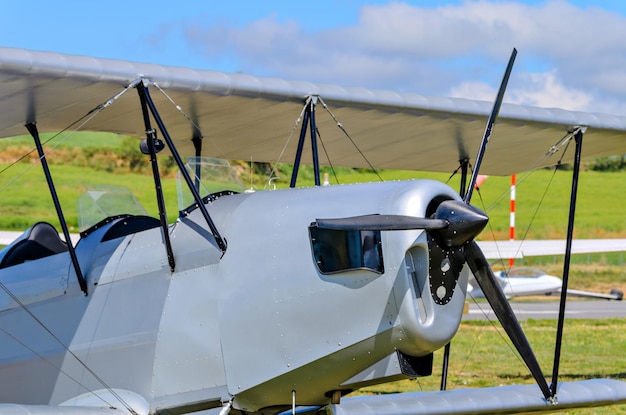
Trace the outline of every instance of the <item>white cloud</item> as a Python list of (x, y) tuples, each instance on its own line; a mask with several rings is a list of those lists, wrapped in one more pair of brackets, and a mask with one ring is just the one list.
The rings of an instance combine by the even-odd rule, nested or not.
[(524, 81), (524, 88), (518, 88), (510, 93), (511, 102), (527, 105), (543, 107), (553, 107), (574, 110), (586, 110), (593, 99), (591, 94), (585, 92), (574, 88), (564, 86), (554, 72), (549, 72), (545, 73), (528, 73), (523, 76)]
[(604, 111), (617, 112), (623, 110), (626, 96), (626, 17), (594, 7), (579, 8), (561, 0), (554, 0), (529, 6), (515, 1), (467, 1), (461, 4), (436, 7), (422, 7), (403, 3), (363, 6), (357, 24), (307, 33), (296, 20), (281, 21), (272, 14), (239, 28), (222, 22), (186, 21), (187, 38), (196, 50), (201, 50), (211, 62), (231, 58), (237, 70), (258, 75), (270, 75), (286, 78), (416, 92), (428, 95), (451, 95), (492, 100), (512, 47), (518, 47), (519, 53), (506, 100), (541, 106), (556, 106), (597, 112), (599, 105)]
[[(450, 93), (448, 95), (451, 97), (472, 99), (486, 101), (494, 101), (497, 93), (496, 88), (484, 82), (465, 81), (450, 89)], [(512, 102), (509, 97), (508, 93), (506, 101), (508, 102)]]

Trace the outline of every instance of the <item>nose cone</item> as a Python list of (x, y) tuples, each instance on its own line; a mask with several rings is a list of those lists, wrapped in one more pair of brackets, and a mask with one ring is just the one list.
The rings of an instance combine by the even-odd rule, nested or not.
[(488, 221), (487, 215), (479, 209), (473, 206), (457, 200), (447, 200), (440, 204), (435, 213), (435, 218), (446, 220), (450, 225), (444, 229), (431, 231), (432, 236), (436, 239), (439, 244), (448, 248), (460, 246), (469, 241), (474, 239), (484, 228)]

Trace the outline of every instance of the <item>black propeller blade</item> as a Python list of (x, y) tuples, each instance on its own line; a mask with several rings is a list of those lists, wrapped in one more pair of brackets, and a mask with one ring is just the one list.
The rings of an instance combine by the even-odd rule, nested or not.
[(500, 110), (504, 95), (517, 53), (517, 50), (514, 48), (509, 60), (502, 80), (500, 85), (499, 90), (486, 126), (477, 157), (474, 164), (474, 170), (464, 198), (465, 203), (469, 203), (477, 180), (480, 168), (486, 149), (486, 148), (491, 136), (495, 122)]
[(316, 219), (316, 225), (318, 228), (349, 231), (354, 230), (374, 230), (402, 230), (423, 229), (428, 230), (439, 229), (443, 229), (449, 226), (447, 221), (440, 219), (421, 218), (417, 217), (401, 215), (385, 215), (374, 214), (370, 215), (366, 215), (342, 218), (324, 219)]
[(374, 214), (342, 218), (322, 219), (316, 219), (315, 226), (324, 229), (351, 231), (385, 231), (421, 229), (429, 231), (441, 246), (448, 248), (459, 247), (479, 234), (487, 223), (488, 217), (480, 210), (459, 200), (446, 200), (440, 204), (432, 218), (424, 218), (402, 215), (384, 215)]
[[(499, 321), (527, 366), (542, 392), (546, 400), (552, 400), (553, 396), (532, 349), (495, 276), (478, 245), (473, 240), (465, 245), (465, 259)], [(463, 201), (469, 205), (481, 163), (503, 100), (504, 95), (517, 53), (515, 47), (511, 55), (489, 118), (476, 160), (474, 170)]]
[(546, 399), (550, 400), (552, 396), (548, 385), (530, 345), (511, 307), (495, 277), (491, 268), (476, 242), (472, 241), (465, 246), (465, 259), (490, 305), (494, 311), (498, 319), (517, 350), (528, 367)]

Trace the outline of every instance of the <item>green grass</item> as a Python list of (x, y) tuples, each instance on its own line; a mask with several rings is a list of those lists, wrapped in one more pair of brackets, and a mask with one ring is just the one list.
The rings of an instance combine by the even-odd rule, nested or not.
[[(451, 345), (451, 355), (448, 374), (448, 389), (491, 387), (515, 384), (533, 384), (534, 380), (517, 355), (499, 324), (483, 321), (471, 321), (462, 323)], [(580, 320), (566, 320), (559, 376), (559, 382), (575, 381), (593, 378), (609, 378), (626, 380), (626, 356), (623, 352), (623, 346), (626, 341), (624, 322), (620, 319)], [(530, 320), (521, 322), (545, 375), (550, 379), (552, 370), (556, 324), (555, 320)], [(432, 376), (369, 387), (361, 390), (357, 394), (381, 394), (414, 391), (439, 391), (442, 355), (442, 350), (435, 352), (433, 372)], [(619, 413), (626, 414), (626, 404), (610, 407), (567, 411), (571, 414), (608, 414)]]
[[(54, 176), (63, 206), (68, 212), (68, 219), (71, 224), (75, 215), (74, 201), (86, 184), (97, 183), (124, 184), (130, 187), (149, 212), (155, 212), (154, 192), (146, 157), (139, 154), (136, 140), (110, 133), (75, 132), (77, 133), (42, 134), (42, 141), (51, 140), (44, 146), (48, 149), (60, 144), (48, 157), (49, 163), (54, 164)], [(571, 171), (560, 170), (555, 173), (546, 169), (517, 175), (516, 239), (565, 238), (571, 185)], [(593, 238), (626, 237), (626, 218), (623, 213), (619, 192), (626, 178), (626, 172), (606, 173), (583, 171), (580, 178), (575, 233), (575, 238)], [(6, 182), (19, 175), (25, 161), (7, 171), (0, 171), (0, 206), (0, 229), (19, 229), (38, 219), (55, 217), (41, 170), (38, 166), (17, 180), (14, 186), (4, 189)], [(510, 177), (488, 177), (471, 201), (490, 215), (490, 223), (479, 239), (509, 239), (509, 201)], [(459, 189), (460, 177), (455, 175), (409, 171), (382, 171), (378, 174), (362, 169), (336, 168), (334, 173), (327, 167), (322, 167), (322, 172), (328, 174), (331, 184), (420, 178), (428, 178), (448, 183), (454, 189)], [(3, 168), (33, 147), (32, 139), (25, 135), (0, 141), (0, 167)], [(246, 163), (239, 163), (242, 180), (248, 186), (262, 189), (268, 177), (257, 174), (250, 175)], [(279, 165), (276, 184), (280, 188), (288, 187), (290, 175), (289, 165)], [(298, 186), (313, 186), (312, 166), (303, 166), (298, 177)], [(174, 181), (167, 179), (163, 181), (169, 195), (173, 195)], [(173, 208), (169, 208), (171, 221), (176, 218), (177, 205), (173, 200)], [(140, 169), (130, 166), (138, 160), (144, 164)], [(29, 160), (37, 159), (33, 152)]]
[[(555, 173), (550, 170), (538, 170), (533, 172), (518, 175), (516, 197), (516, 232), (517, 238), (547, 239), (562, 238), (566, 236), (571, 184), (571, 171), (560, 170)], [(579, 181), (575, 233), (575, 238), (601, 238), (626, 237), (626, 218), (619, 192), (626, 181), (626, 172), (606, 173), (591, 171), (583, 171)], [(479, 239), (509, 239), (510, 195), (510, 177), (502, 177), (490, 176), (473, 196), (472, 203), (485, 211), (491, 217), (488, 226)], [(450, 174), (403, 171), (383, 171), (379, 174), (385, 180), (396, 180), (428, 178), (448, 183), (454, 190), (460, 187), (460, 179), (458, 175), (449, 180)], [(341, 169), (337, 175), (340, 183), (379, 181), (378, 177), (372, 173)], [(305, 173), (304, 178), (300, 183), (311, 186), (313, 182)], [(288, 182), (286, 178), (278, 182), (280, 186), (287, 186)], [(331, 183), (336, 182), (331, 174)]]
[[(47, 221), (60, 229), (57, 215), (40, 165), (30, 165), (23, 162), (11, 169), (10, 174), (0, 174), (0, 229), (9, 230), (24, 230), (37, 221)], [(156, 202), (154, 186), (151, 176), (143, 174), (121, 174), (109, 173), (88, 168), (52, 165), (50, 167), (66, 220), (74, 232), (77, 228), (77, 214), (76, 201), (89, 185), (102, 184), (125, 186), (131, 189), (138, 200), (144, 207), (149, 214), (156, 217), (158, 213)], [(175, 179), (163, 179), (163, 189), (167, 203), (168, 216), (172, 222), (178, 215)]]
[[(516, 236), (536, 239), (565, 238), (572, 172), (540, 170), (518, 177), (516, 212)], [(576, 216), (575, 238), (595, 238), (626, 237), (626, 219), (617, 189), (621, 188), (626, 180), (626, 172), (608, 173), (585, 171), (581, 175)], [(9, 181), (21, 174), (26, 161), (0, 174), (0, 229), (18, 229), (39, 218), (50, 218), (53, 223), (55, 216), (40, 166), (35, 166), (15, 181), (11, 187), (3, 188)], [(96, 183), (120, 184), (129, 186), (149, 212), (155, 212), (154, 191), (149, 171), (145, 169), (141, 174), (111, 172), (101, 168), (80, 167), (64, 164), (55, 164), (52, 169), (63, 206), (70, 212), (75, 211), (73, 204), (86, 185)], [(510, 177), (489, 177), (474, 196), (472, 202), (490, 215), (490, 222), (479, 238), (484, 240), (509, 238), (509, 199)], [(428, 178), (446, 182), (456, 190), (459, 186), (459, 176), (449, 179), (449, 174), (442, 174), (407, 171), (381, 171), (380, 176), (385, 180), (398, 180)], [(341, 168), (337, 170), (337, 179), (331, 174), (331, 182), (350, 183), (380, 180), (374, 173)], [(312, 186), (313, 182), (310, 166), (301, 169), (298, 186)], [(262, 189), (264, 178), (255, 175), (251, 181), (244, 172), (242, 179), (247, 184)], [(174, 180), (165, 178), (164, 184), (169, 200), (174, 198)], [(288, 187), (289, 179), (288, 174), (278, 174), (282, 177), (276, 183), (279, 188)], [(176, 216), (177, 206), (174, 200), (169, 217), (173, 220)], [(94, 138), (83, 140), (84, 145), (94, 145)], [(70, 213), (67, 217), (71, 224), (75, 214)], [(54, 163), (54, 153), (48, 158)], [(118, 141), (116, 145), (122, 146), (122, 142)]]
[[(44, 145), (53, 146), (60, 143), (64, 146), (85, 149), (97, 148), (98, 149), (120, 149), (126, 137), (115, 133), (97, 132), (78, 132), (67, 131), (60, 133), (41, 133), (40, 138)], [(6, 139), (0, 140), (0, 150), (4, 150), (10, 147), (35, 147), (33, 139), (30, 135), (27, 134)]]

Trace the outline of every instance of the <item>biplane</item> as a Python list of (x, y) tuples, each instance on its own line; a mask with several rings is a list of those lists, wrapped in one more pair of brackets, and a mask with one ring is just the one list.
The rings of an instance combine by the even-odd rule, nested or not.
[[(213, 414), (276, 414), (282, 412), (332, 414), (396, 414), (548, 412), (576, 407), (626, 402), (626, 383), (608, 378), (559, 383), (557, 363), (550, 375), (544, 372), (475, 240), (488, 221), (487, 214), (469, 204), (477, 171), (498, 176), (554, 164), (553, 158), (575, 165), (571, 193), (575, 195), (580, 158), (626, 153), (626, 117), (501, 104), (516, 52), (511, 56), (495, 103), (361, 89), (16, 49), (0, 48), (0, 137), (31, 133), (65, 240), (49, 223), (36, 223), (0, 253), (0, 412), (40, 414), (179, 414), (203, 410)], [(79, 128), (89, 131), (109, 131), (136, 137), (152, 168), (158, 217), (151, 217), (129, 207), (123, 192), (94, 189), (85, 198), (84, 228), (77, 243), (72, 243), (39, 133)], [(346, 396), (363, 386), (433, 374), (433, 351), (448, 347), (462, 318), (470, 269), (536, 383), (480, 389), (443, 390), (378, 396)], [(369, 167), (461, 172), (462, 184), (458, 190), (436, 181), (424, 180), (320, 186), (319, 166), (330, 162), (319, 155), (321, 144), (335, 166)], [(229, 179), (228, 165), (216, 159), (275, 161), (278, 153), (295, 161), (289, 189), (245, 193)], [(159, 150), (169, 152), (180, 171), (185, 204), (174, 223), (168, 223), (157, 159)], [(305, 188), (295, 186), (309, 132), (316, 186)], [(285, 146), (286, 131), (293, 130), (294, 112), (299, 118), (299, 141)], [(556, 342), (560, 345), (563, 317), (561, 312)]]

